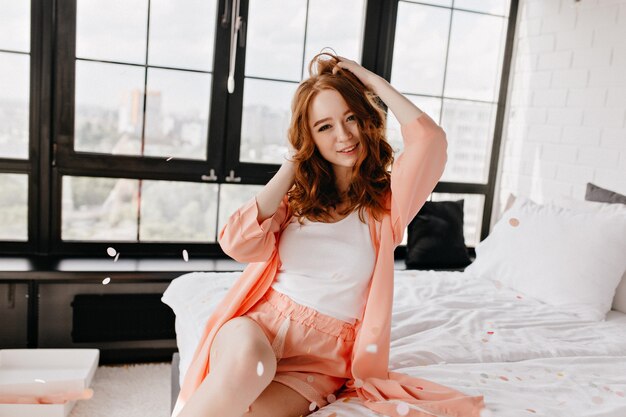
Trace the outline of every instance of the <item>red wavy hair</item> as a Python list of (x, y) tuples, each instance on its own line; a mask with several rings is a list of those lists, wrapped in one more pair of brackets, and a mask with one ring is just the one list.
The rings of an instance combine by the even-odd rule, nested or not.
[[(388, 209), (385, 205), (385, 199), (390, 189), (390, 168), (393, 161), (393, 151), (386, 139), (386, 114), (379, 98), (365, 87), (358, 78), (349, 71), (339, 68), (335, 75), (333, 70), (338, 62), (337, 56), (328, 53), (320, 53), (313, 58), (309, 65), (310, 77), (299, 84), (292, 102), (292, 116), (288, 132), (288, 138), (295, 151), (293, 157), (295, 168), (295, 178), (294, 185), (288, 193), (289, 205), (301, 223), (303, 217), (313, 221), (329, 222), (333, 220), (331, 210), (344, 200), (348, 205), (338, 213), (343, 216), (358, 208), (360, 221), (364, 222), (364, 209), (369, 209), (375, 219), (379, 220)], [(352, 169), (349, 187), (345, 195), (340, 195), (336, 185), (334, 171), (331, 164), (320, 154), (315, 145), (309, 125), (309, 110), (313, 100), (319, 92), (328, 89), (335, 90), (341, 95), (356, 118), (361, 138), (362, 151)]]

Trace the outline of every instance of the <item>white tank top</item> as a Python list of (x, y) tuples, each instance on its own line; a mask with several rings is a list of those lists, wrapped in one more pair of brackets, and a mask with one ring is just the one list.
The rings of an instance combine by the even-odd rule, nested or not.
[(375, 262), (375, 255), (368, 224), (359, 220), (358, 211), (354, 211), (342, 220), (332, 223), (312, 222), (304, 218), (304, 224), (300, 225), (295, 216), (282, 233), (279, 244), (279, 255), (282, 265), (271, 287), (286, 295), (299, 304), (313, 308), (319, 312), (353, 324), (360, 317), (366, 302), (367, 293)]

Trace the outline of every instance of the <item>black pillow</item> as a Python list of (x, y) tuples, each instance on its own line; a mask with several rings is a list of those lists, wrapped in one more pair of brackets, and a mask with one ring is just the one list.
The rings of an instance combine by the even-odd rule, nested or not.
[(607, 203), (617, 203), (626, 204), (626, 196), (610, 190), (599, 187), (591, 183), (587, 183), (586, 193), (585, 198), (586, 201), (591, 201)]
[(405, 262), (407, 269), (448, 269), (465, 267), (471, 263), (464, 240), (463, 229), (463, 210), (464, 200), (446, 201), (437, 202), (427, 201), (408, 226), (407, 251)]

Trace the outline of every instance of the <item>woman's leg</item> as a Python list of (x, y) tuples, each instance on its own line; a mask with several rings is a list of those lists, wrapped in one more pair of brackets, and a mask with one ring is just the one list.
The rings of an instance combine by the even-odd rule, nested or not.
[(309, 408), (311, 402), (296, 391), (289, 387), (273, 380), (268, 387), (263, 392), (252, 404), (249, 412), (244, 414), (242, 417), (293, 417), (306, 416), (312, 412)]
[[(210, 372), (189, 400), (178, 417), (241, 417), (255, 400), (271, 382), (276, 372), (277, 361), (269, 340), (256, 322), (245, 316), (241, 316), (228, 321), (220, 328), (211, 347)], [(263, 373), (259, 376), (257, 372), (257, 367), (259, 360), (263, 365)]]

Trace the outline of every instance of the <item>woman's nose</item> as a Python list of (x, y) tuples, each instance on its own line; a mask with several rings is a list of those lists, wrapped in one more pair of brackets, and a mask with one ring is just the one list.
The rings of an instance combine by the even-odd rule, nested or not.
[(338, 134), (338, 140), (343, 141), (347, 140), (351, 137), (351, 133), (349, 129), (349, 128), (342, 124), (339, 125)]

